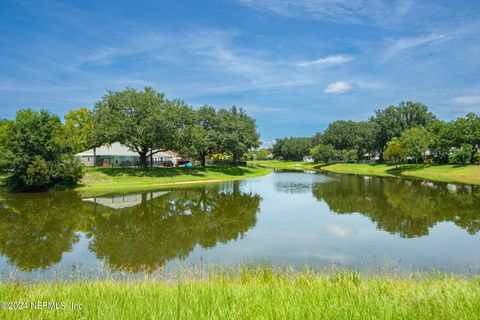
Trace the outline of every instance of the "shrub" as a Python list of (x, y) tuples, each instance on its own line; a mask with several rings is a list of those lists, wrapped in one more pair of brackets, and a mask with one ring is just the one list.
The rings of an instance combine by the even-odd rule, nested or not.
[(9, 173), (5, 183), (9, 189), (14, 192), (41, 191), (49, 189), (75, 185), (83, 177), (83, 166), (69, 154), (68, 149), (62, 144), (63, 126), (58, 117), (51, 115), (46, 111), (36, 112), (29, 110), (21, 110), (16, 115), (16, 119), (8, 128), (5, 140), (3, 157), (0, 168)]
[(310, 150), (310, 154), (314, 159), (316, 163), (323, 162), (327, 162), (337, 157), (337, 153), (333, 146), (328, 144), (328, 145), (321, 144), (316, 146)]
[(465, 165), (469, 161), (471, 156), (472, 146), (468, 144), (462, 144), (461, 147), (457, 148), (452, 148), (450, 153), (449, 162), (453, 164), (460, 164)]

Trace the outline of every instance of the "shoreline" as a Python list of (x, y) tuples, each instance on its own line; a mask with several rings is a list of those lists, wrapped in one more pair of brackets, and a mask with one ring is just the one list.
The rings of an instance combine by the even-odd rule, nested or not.
[(480, 165), (475, 165), (460, 166), (452, 165), (433, 165), (429, 166), (417, 165), (407, 165), (398, 167), (381, 164), (370, 165), (368, 164), (334, 164), (321, 167), (320, 171), (342, 174), (363, 175), (405, 179), (426, 180), (435, 182), (456, 183), (472, 185), (480, 185)]
[[(109, 168), (93, 169), (88, 170), (83, 180), (91, 179), (94, 174), (95, 182), (89, 182), (85, 185), (74, 188), (73, 191), (82, 192), (103, 192), (127, 190), (146, 190), (163, 188), (175, 186), (206, 184), (241, 180), (250, 178), (254, 178), (268, 175), (272, 173), (271, 169), (247, 166), (245, 167), (212, 167), (188, 169), (185, 173), (183, 169), (161, 168), (150, 170), (135, 169)], [(195, 179), (188, 180), (183, 180), (190, 175)], [(108, 176), (112, 172), (118, 174), (114, 176)], [(175, 175), (168, 175), (175, 171)], [(228, 170), (234, 170), (230, 174)], [(98, 181), (98, 185), (94, 183)]]
[(480, 185), (480, 165), (467, 165), (463, 166), (453, 165), (432, 165), (428, 166), (420, 165), (405, 165), (397, 167), (384, 164), (369, 164), (347, 163), (340, 163), (327, 165), (323, 164), (308, 164), (301, 162), (273, 160), (275, 161), (257, 161), (257, 166), (273, 169), (282, 169), (302, 171), (305, 170), (314, 170), (320, 172), (327, 172), (331, 173), (385, 177), (407, 179), (426, 180), (436, 182), (456, 183), (474, 185)]

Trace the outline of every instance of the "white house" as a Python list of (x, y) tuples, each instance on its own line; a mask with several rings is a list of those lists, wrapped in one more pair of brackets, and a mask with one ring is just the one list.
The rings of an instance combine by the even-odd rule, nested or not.
[(311, 156), (304, 156), (303, 158), (303, 162), (309, 163), (313, 163), (314, 161), (313, 157)]
[[(138, 153), (119, 143), (120, 142), (115, 142), (115, 143), (84, 151), (74, 155), (77, 159), (87, 166), (139, 166), (140, 158)], [(161, 151), (154, 154), (152, 158), (152, 164), (155, 166), (176, 166), (180, 158), (174, 151)]]

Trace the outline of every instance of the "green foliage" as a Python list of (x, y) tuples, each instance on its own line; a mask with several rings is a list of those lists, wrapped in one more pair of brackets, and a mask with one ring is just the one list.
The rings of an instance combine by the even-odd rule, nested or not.
[(119, 142), (123, 144), (139, 154), (142, 167), (147, 167), (147, 155), (155, 149), (171, 149), (174, 145), (179, 117), (189, 108), (180, 101), (167, 101), (162, 93), (158, 92), (151, 88), (147, 87), (142, 92), (129, 88), (122, 91), (114, 92), (109, 92), (99, 101), (95, 104), (94, 117), (94, 133), (95, 139), (99, 144)]
[(449, 161), (453, 164), (460, 164), (464, 165), (469, 162), (470, 157), (472, 152), (472, 146), (469, 144), (463, 144), (459, 147), (453, 147), (451, 150)]
[(350, 121), (338, 120), (340, 121), (335, 121), (329, 124), (328, 128), (324, 132), (322, 135), (322, 143), (332, 145), (335, 149), (340, 150), (347, 149), (351, 149), (356, 146), (357, 142), (357, 133), (356, 135), (357, 127), (357, 123), (353, 121), (349, 120)]
[(374, 123), (375, 129), (374, 141), (376, 149), (382, 152), (390, 140), (395, 137), (399, 137), (404, 130), (414, 127), (422, 126), (426, 126), (436, 119), (434, 115), (430, 112), (429, 112), (427, 107), (419, 103), (409, 102), (402, 102), (397, 106), (390, 106), (382, 110), (376, 110), (376, 115), (370, 119)]
[(402, 132), (400, 139), (405, 147), (406, 152), (407, 156), (413, 158), (416, 163), (418, 159), (423, 159), (424, 163), (428, 163), (428, 158), (427, 153), (434, 143), (434, 137), (428, 130), (423, 127), (414, 127), (406, 130)]
[(476, 152), (473, 157), (473, 162), (479, 164), (480, 164), (480, 153), (478, 152)]
[(190, 122), (185, 122), (186, 116), (182, 117), (184, 122), (182, 128), (179, 132), (177, 139), (177, 149), (184, 155), (201, 160), (201, 165), (205, 165), (206, 158), (221, 153), (231, 155), (234, 160), (238, 161), (250, 150), (259, 146), (259, 136), (256, 130), (256, 125), (254, 119), (249, 116), (241, 109), (237, 109), (235, 106), (229, 109), (221, 109), (217, 111), (212, 107), (208, 106), (204, 106), (196, 110), (191, 112)]
[(299, 161), (303, 160), (303, 157), (310, 154), (310, 150), (313, 146), (313, 142), (311, 138), (299, 137), (289, 137), (291, 138), (276, 139), (276, 141), (272, 148), (272, 152), (275, 158), (282, 158), (283, 160), (294, 161)]
[(95, 146), (96, 144), (94, 140), (93, 124), (94, 120), (93, 112), (85, 108), (80, 108), (82, 109), (69, 111), (64, 117), (65, 121), (64, 131), (65, 135), (63, 137), (65, 146), (70, 149), (73, 154), (78, 153), (89, 149)]
[(387, 144), (387, 148), (384, 152), (384, 157), (387, 162), (388, 163), (397, 165), (405, 161), (407, 156), (407, 151), (404, 144), (399, 138), (395, 137)]
[[(455, 154), (460, 149), (462, 144), (468, 144), (472, 146), (480, 146), (480, 117), (479, 117), (473, 113), (469, 113), (465, 118), (459, 118), (453, 121), (449, 122), (438, 121), (431, 124), (428, 128), (436, 138), (436, 142), (433, 147), (434, 158), (437, 163), (444, 164), (448, 162), (453, 163), (457, 163), (457, 160), (448, 159), (451, 154), (451, 149)], [(474, 159), (469, 158), (467, 162)], [(474, 155), (472, 151), (471, 156)]]
[(355, 159), (355, 160), (363, 158), (364, 154), (372, 152), (373, 148), (374, 127), (371, 121), (365, 121), (359, 122), (339, 120), (331, 123), (322, 135), (318, 133), (314, 138), (316, 144), (332, 144), (337, 151), (355, 149), (357, 153)]
[(337, 156), (337, 152), (333, 146), (331, 145), (330, 145), (321, 144), (314, 147), (310, 150), (310, 154), (314, 159), (316, 163), (320, 163), (324, 162), (326, 163), (331, 160), (336, 158)]
[(13, 316), (19, 314), (28, 319), (101, 319), (105, 320), (122, 319), (207, 319), (214, 320), (225, 319), (234, 320), (257, 319), (411, 319), (420, 320), (443, 319), (477, 319), (480, 307), (480, 289), (478, 276), (464, 277), (436, 274), (422, 274), (405, 277), (396, 275), (362, 276), (353, 271), (338, 271), (326, 273), (317, 273), (308, 268), (300, 271), (295, 268), (253, 267), (217, 268), (203, 272), (198, 272), (198, 266), (184, 268), (173, 276), (151, 276), (123, 281), (110, 278), (105, 280), (40, 282), (28, 283), (7, 282), (0, 284), (0, 298), (4, 301), (43, 301), (53, 296), (56, 301), (79, 302), (84, 307), (78, 310), (67, 307), (64, 311), (47, 308), (21, 310), (0, 310), (0, 317), (4, 319), (21, 318)]
[[(368, 121), (358, 122), (341, 120), (332, 122), (323, 133), (317, 133), (312, 139), (314, 144), (330, 144), (338, 151), (343, 153), (347, 150), (357, 149), (357, 159), (361, 159), (367, 154), (379, 153), (382, 160), (388, 144), (393, 138), (401, 138), (406, 152), (405, 156), (417, 161), (422, 160), (426, 163), (431, 159), (438, 164), (457, 163), (460, 159), (448, 160), (452, 153), (458, 153), (462, 144), (469, 144), (474, 147), (480, 147), (480, 117), (473, 113), (467, 114), (465, 118), (459, 118), (454, 121), (448, 122), (437, 120), (427, 107), (419, 103), (409, 102), (402, 102), (395, 106), (390, 106), (381, 110), (376, 110), (375, 116)], [(398, 157), (403, 155), (397, 146), (391, 147), (388, 162), (395, 163), (402, 161)], [(473, 158), (475, 154), (473, 148), (469, 158), (465, 162), (475, 162)]]
[(39, 191), (61, 186), (71, 186), (75, 184), (81, 179), (83, 172), (81, 164), (77, 162), (61, 142), (64, 135), (64, 129), (58, 117), (52, 115), (45, 111), (37, 112), (27, 109), (17, 112), (15, 121), (9, 124), (5, 138), (4, 153), (1, 164), (1, 168), (9, 173), (6, 183), (9, 189), (16, 192), (27, 191)]
[(215, 109), (212, 107), (205, 105), (195, 111), (192, 110), (191, 123), (183, 127), (178, 136), (178, 149), (183, 155), (200, 160), (202, 165), (205, 166), (206, 157), (221, 151), (221, 147), (219, 141), (219, 118)]
[(348, 162), (353, 162), (357, 160), (358, 160), (358, 151), (355, 149), (352, 149), (348, 150), (342, 150), (341, 153), (342, 159)]
[(260, 146), (260, 141), (258, 132), (256, 130), (256, 125), (255, 120), (248, 115), (243, 109), (234, 106), (229, 109), (222, 109), (218, 110), (218, 129), (219, 133), (217, 137), (221, 151), (230, 153), (233, 157), (233, 160), (238, 161), (250, 150)]
[[(10, 125), (12, 124), (12, 121), (9, 121), (5, 119), (0, 119), (0, 154), (3, 154), (4, 150), (8, 135), (7, 133)], [(0, 163), (1, 163), (3, 159), (0, 159)]]
[(430, 133), (435, 137), (433, 145), (431, 149), (432, 153), (433, 161), (438, 164), (444, 164), (448, 163), (450, 150), (454, 143), (451, 141), (450, 130), (451, 124), (447, 123), (443, 121), (438, 120), (429, 124), (427, 128)]

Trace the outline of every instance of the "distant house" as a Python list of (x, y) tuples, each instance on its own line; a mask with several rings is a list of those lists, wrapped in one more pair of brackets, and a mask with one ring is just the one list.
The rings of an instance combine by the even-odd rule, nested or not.
[[(76, 158), (86, 166), (140, 166), (140, 157), (138, 153), (119, 143), (120, 142), (115, 142), (115, 143), (84, 151), (75, 155)], [(178, 154), (172, 151), (161, 151), (153, 155), (151, 162), (154, 166), (176, 166), (181, 159)], [(150, 158), (148, 160), (150, 163)]]
[(151, 192), (144, 194), (134, 194), (110, 196), (106, 197), (100, 197), (88, 198), (81, 200), (83, 201), (101, 205), (114, 209), (122, 209), (137, 206), (143, 202), (155, 199), (169, 193), (169, 191), (163, 191), (159, 192)]
[(303, 162), (309, 163), (313, 163), (314, 161), (313, 157), (311, 156), (304, 156), (303, 158)]
[(364, 159), (367, 160), (373, 161), (374, 160), (376, 161), (380, 159), (380, 155), (377, 151), (376, 153), (365, 153), (363, 156)]

